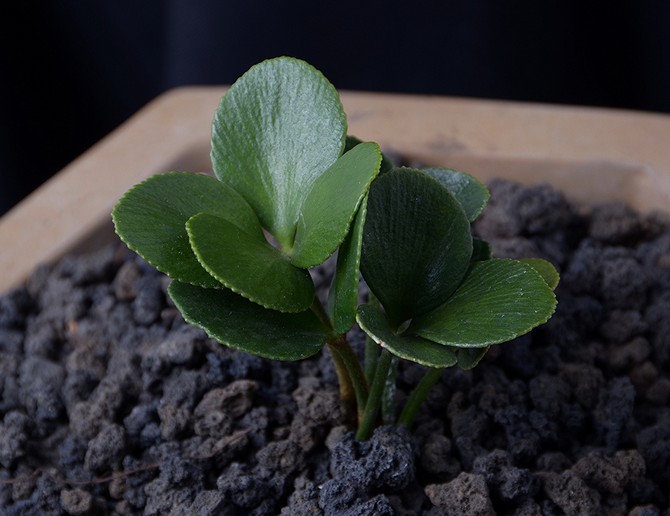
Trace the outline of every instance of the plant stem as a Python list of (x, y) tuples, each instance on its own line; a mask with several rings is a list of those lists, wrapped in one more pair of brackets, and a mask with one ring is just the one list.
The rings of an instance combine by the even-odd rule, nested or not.
[(417, 413), (421, 405), (428, 395), (433, 386), (438, 382), (442, 375), (444, 368), (429, 368), (423, 377), (414, 389), (407, 400), (398, 420), (398, 424), (405, 425), (409, 430), (414, 422)]
[[(327, 343), (335, 368), (338, 379), (341, 403), (342, 401), (347, 411), (353, 408), (356, 397), (354, 388), (351, 377), (341, 351), (341, 346), (338, 342), (339, 337), (328, 338)], [(329, 317), (316, 295), (310, 308), (323, 324), (328, 328), (332, 330), (332, 323)]]
[(398, 357), (393, 356), (389, 369), (382, 397), (381, 414), (383, 424), (393, 424), (395, 421), (395, 415), (396, 405), (395, 400), (398, 365)]
[(341, 402), (348, 408), (352, 408), (356, 399), (354, 387), (343, 358), (340, 353), (334, 341), (327, 340), (327, 343), (335, 368), (338, 379), (340, 396)]
[[(375, 373), (379, 352), (378, 344), (367, 334), (365, 336), (365, 348), (364, 363), (365, 373), (368, 383), (371, 384)], [(368, 305), (380, 308), (380, 303), (371, 291), (368, 294)]]
[(329, 348), (334, 358), (337, 369), (339, 361), (340, 366), (344, 368), (350, 384), (350, 388), (353, 389), (357, 407), (357, 414), (359, 423), (363, 416), (363, 409), (367, 403), (369, 390), (367, 380), (359, 362), (345, 335), (340, 335), (333, 341), (328, 342)]
[(323, 306), (316, 295), (312, 304), (310, 308), (319, 319), (328, 329), (332, 330), (333, 326), (331, 321)]
[(365, 375), (368, 382), (372, 383), (377, 364), (379, 349), (378, 344), (372, 340), (370, 336), (366, 334), (365, 345), (364, 365), (365, 367)]
[(386, 349), (382, 349), (378, 359), (377, 366), (364, 412), (362, 418), (359, 422), (359, 427), (355, 438), (361, 440), (366, 440), (370, 437), (375, 424), (382, 400), (382, 395), (387, 379), (392, 356)]

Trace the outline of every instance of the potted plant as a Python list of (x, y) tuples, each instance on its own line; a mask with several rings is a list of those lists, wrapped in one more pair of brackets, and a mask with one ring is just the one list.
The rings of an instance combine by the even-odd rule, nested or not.
[[(488, 243), (471, 237), (470, 224), (482, 211), (489, 196), (485, 186), (468, 175), (448, 169), (394, 168), (375, 144), (346, 137), (346, 119), (336, 91), (321, 74), (306, 63), (290, 58), (279, 58), (256, 65), (232, 86), (215, 113), (212, 135), (212, 162), (216, 178), (182, 172), (157, 175), (130, 190), (113, 210), (116, 231), (128, 246), (174, 280), (168, 292), (186, 320), (204, 329), (213, 338), (236, 349), (273, 359), (292, 360), (307, 358), (327, 345), (335, 362), (343, 402), (357, 406), (360, 439), (368, 439), (375, 425), (394, 357), (412, 360), (430, 368), (398, 419), (401, 424), (411, 426), (418, 407), (445, 367), (474, 368), (491, 345), (510, 340), (547, 321), (554, 309), (558, 274), (548, 262), (540, 259), (521, 261), (492, 259)], [(329, 294), (328, 311), (321, 306), (307, 269), (320, 265), (338, 249), (338, 263)], [(345, 337), (356, 319), (371, 340), (366, 375)], [(366, 281), (376, 301), (358, 307), (359, 261)]]
[[(311, 169), (315, 175), (295, 190), (282, 183), (284, 174), (244, 184), (246, 174), (222, 179), (183, 173), (159, 175), (132, 189), (115, 210), (116, 227), (130, 245), (177, 279), (169, 286), (154, 269), (114, 248), (85, 259), (69, 259), (42, 271), (0, 301), (4, 377), (0, 442), (0, 504), (6, 512), (270, 514), (391, 514), (592, 513), (666, 510), (662, 484), (667, 481), (663, 335), (667, 227), (660, 218), (636, 216), (623, 207), (609, 205), (582, 216), (552, 189), (494, 182), (487, 211), (488, 190), (470, 176), (445, 169), (392, 168), (374, 144), (346, 138), (337, 102), (330, 121), (339, 128), (330, 159)], [(243, 117), (251, 111), (241, 99), (258, 99), (258, 77), (251, 72), (221, 101), (226, 118), (216, 117), (214, 135), (234, 150), (232, 164), (280, 153), (274, 164), (290, 162), (289, 145), (274, 147), (256, 124), (273, 116)], [(271, 70), (298, 70), (302, 86), (321, 84), (328, 98), (337, 98), (331, 86), (307, 64), (284, 58), (254, 68), (267, 85)], [(487, 346), (541, 323), (553, 310), (557, 272), (543, 260), (511, 260), (526, 255), (549, 258), (563, 270), (557, 315), (547, 324), (503, 346)], [(265, 360), (218, 344), (184, 322), (164, 296), (167, 289), (184, 315), (227, 344), (281, 361)], [(317, 267), (308, 281), (303, 267), (339, 249), (332, 276)], [(308, 147), (294, 162), (320, 163), (310, 152), (315, 132), (300, 133), (290, 144)], [(357, 307), (358, 256), (372, 295)], [(240, 173), (215, 145), (214, 158), (226, 172)], [(266, 268), (279, 267), (277, 282), (262, 281)], [(356, 320), (367, 333), (367, 344), (350, 328)], [(259, 145), (273, 153), (247, 152), (245, 145)], [(470, 317), (481, 324), (473, 329), (461, 323)], [(483, 237), (502, 258), (492, 259)], [(244, 170), (276, 170), (256, 163)], [(289, 132), (300, 128), (299, 117), (289, 124)], [(642, 264), (660, 281), (652, 284)], [(469, 234), (472, 219), (478, 238)]]

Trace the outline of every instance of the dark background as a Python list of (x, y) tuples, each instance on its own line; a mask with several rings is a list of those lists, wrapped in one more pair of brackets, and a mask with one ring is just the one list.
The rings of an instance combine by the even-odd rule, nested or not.
[(0, 12), (0, 214), (159, 94), (179, 85), (230, 83), (257, 61), (282, 54), (300, 57), (315, 65), (340, 89), (405, 92), (614, 107), (670, 113), (670, 1), (529, 1), (497, 0), (328, 2), (287, 0), (98, 0), (44, 0), (28, 2), (6, 2)]

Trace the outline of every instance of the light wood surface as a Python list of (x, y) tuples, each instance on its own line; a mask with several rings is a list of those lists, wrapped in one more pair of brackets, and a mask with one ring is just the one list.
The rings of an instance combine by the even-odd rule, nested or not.
[[(382, 147), (425, 165), (448, 166), (466, 171), (485, 181), (499, 176), (528, 183), (547, 182), (563, 190), (570, 199), (585, 205), (620, 199), (643, 211), (654, 209), (667, 210), (670, 203), (670, 116), (637, 112), (438, 97), (345, 92), (341, 95), (348, 117), (350, 134), (380, 143)], [(130, 186), (153, 174), (170, 170), (209, 171), (209, 143), (211, 119), (225, 87), (193, 87), (176, 89), (160, 96), (102, 141), (97, 144), (0, 219), (0, 293), (22, 282), (37, 264), (54, 260), (72, 249), (94, 248), (111, 237), (110, 211), (115, 203)]]

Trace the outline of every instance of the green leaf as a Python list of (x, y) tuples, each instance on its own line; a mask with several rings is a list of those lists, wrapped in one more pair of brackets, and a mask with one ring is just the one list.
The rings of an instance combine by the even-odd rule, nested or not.
[(489, 349), (488, 345), (487, 347), (477, 348), (459, 348), (457, 354), (459, 367), (464, 370), (469, 370), (474, 368), (481, 360), (485, 356)]
[(392, 322), (396, 325), (435, 308), (445, 302), (460, 284), (468, 269), (472, 251), (472, 240), (469, 223), (458, 201), (444, 188), (428, 175), (414, 169), (400, 168), (379, 176), (369, 190), (368, 213), (364, 231), (361, 265), (363, 276), (374, 295), (380, 300)]
[[(394, 161), (388, 156), (382, 152), (382, 159), (379, 172), (381, 174), (389, 171), (396, 167)], [(345, 152), (347, 152), (363, 142), (363, 141), (356, 137), (355, 136), (347, 135), (345, 145)]]
[(335, 162), (343, 150), (346, 131), (346, 118), (337, 92), (322, 74), (305, 62), (292, 58), (283, 57), (265, 61), (254, 66), (233, 84), (221, 101), (213, 121), (211, 154), (214, 171), (218, 178), (238, 191), (251, 205), (265, 228), (270, 231), (285, 251), (290, 249), (302, 205), (316, 178)]
[(422, 170), (436, 179), (454, 195), (461, 204), (469, 220), (474, 221), (482, 211), (487, 204), (490, 194), (486, 186), (471, 175), (455, 170), (443, 168), (427, 168)]
[(328, 310), (336, 333), (341, 334), (347, 332), (354, 325), (358, 298), (359, 273), (363, 230), (365, 222), (367, 209), (367, 197), (360, 205), (350, 231), (343, 243), (339, 248), (335, 273), (329, 290), (328, 305)]
[(424, 365), (432, 367), (450, 367), (457, 363), (457, 356), (453, 349), (416, 336), (408, 335), (399, 335), (395, 333), (391, 325), (382, 312), (371, 305), (360, 305), (357, 314), (357, 320), (361, 328), (378, 344), (396, 356)]
[(233, 225), (253, 231), (261, 232), (258, 220), (252, 209), (236, 191), (212, 177), (194, 173), (172, 172), (153, 176), (129, 190), (114, 208), (112, 215), (117, 235), (134, 251), (169, 277), (197, 285), (212, 287), (221, 287), (220, 283), (206, 272), (199, 263), (190, 246), (185, 226), (186, 221), (195, 214), (202, 212), (211, 213), (229, 220)]
[(267, 242), (264, 237), (256, 232), (248, 233), (224, 219), (205, 213), (201, 213), (189, 219), (186, 226), (192, 248), (202, 266), (214, 277), (230, 289), (248, 299), (265, 307), (283, 312), (301, 312), (312, 304), (315, 292), (313, 283), (308, 272), (292, 265), (286, 256)]
[(306, 268), (320, 264), (330, 256), (344, 240), (352, 220), (361, 201), (366, 194), (371, 183), (378, 173), (381, 159), (381, 155), (378, 145), (374, 143), (362, 143), (342, 156), (316, 180), (305, 201), (299, 217), (291, 261), (296, 266)]
[(548, 320), (555, 310), (556, 300), (552, 291), (538, 273), (531, 267), (516, 260), (500, 259), (492, 259), (486, 261), (476, 262), (462, 284), (449, 300), (431, 312), (412, 321), (409, 331), (415, 334), (442, 344), (459, 347), (483, 347), (510, 340), (525, 333)]
[(472, 262), (488, 260), (492, 258), (492, 252), (490, 244), (486, 241), (477, 237), (473, 237), (473, 253), (471, 259)]
[(173, 280), (167, 291), (186, 321), (201, 328), (211, 337), (223, 344), (242, 351), (267, 358), (279, 360), (300, 360), (316, 354), (324, 346), (328, 334), (326, 329), (311, 310), (293, 314), (283, 313), (266, 309), (247, 300), (227, 289), (206, 289)]
[(560, 277), (558, 272), (552, 264), (546, 260), (538, 258), (525, 258), (518, 261), (520, 261), (528, 265), (537, 271), (551, 289), (555, 290), (558, 285)]

